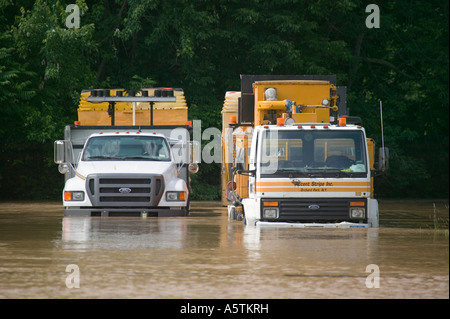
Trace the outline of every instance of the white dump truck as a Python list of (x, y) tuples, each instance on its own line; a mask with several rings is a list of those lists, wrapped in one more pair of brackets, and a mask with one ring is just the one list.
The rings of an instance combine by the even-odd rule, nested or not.
[[(190, 142), (190, 124), (185, 122), (187, 118), (187, 109), (183, 103), (182, 90), (165, 89), (159, 90), (147, 90), (140, 96), (126, 96), (119, 90), (105, 90), (83, 91), (79, 111), (79, 121), (65, 127), (64, 140), (55, 141), (55, 162), (66, 179), (63, 193), (64, 215), (71, 216), (185, 216), (189, 214), (190, 193), (189, 174), (197, 172), (198, 168), (193, 155), (194, 144)], [(118, 121), (125, 124), (130, 118), (133, 113), (131, 125), (114, 125)], [(103, 116), (106, 110), (109, 114), (111, 123), (105, 122), (108, 118)], [(165, 96), (161, 96), (161, 91), (165, 91)], [(174, 106), (168, 107), (169, 102)], [(147, 118), (147, 125), (143, 122)]]

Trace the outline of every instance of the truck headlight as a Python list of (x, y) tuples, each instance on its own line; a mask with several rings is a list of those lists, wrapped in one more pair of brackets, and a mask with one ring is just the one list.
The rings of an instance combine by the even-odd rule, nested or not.
[(266, 219), (274, 219), (278, 218), (279, 214), (279, 212), (278, 208), (274, 207), (269, 207), (271, 208), (263, 208), (263, 218)]
[(184, 201), (186, 198), (186, 194), (183, 190), (182, 192), (166, 192), (166, 200), (169, 201)]
[(67, 201), (84, 201), (84, 192), (82, 191), (65, 191), (64, 194), (64, 200)]
[(365, 208), (361, 207), (354, 207), (350, 208), (350, 218), (355, 219), (361, 219), (365, 218)]

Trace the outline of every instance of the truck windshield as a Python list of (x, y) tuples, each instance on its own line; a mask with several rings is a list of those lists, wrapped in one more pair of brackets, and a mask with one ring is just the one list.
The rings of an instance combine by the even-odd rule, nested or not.
[(170, 161), (170, 157), (169, 148), (165, 139), (161, 137), (155, 136), (97, 136), (89, 139), (83, 154), (82, 160), (87, 161), (127, 160), (162, 161)]
[(263, 133), (263, 137), (261, 153), (261, 174), (275, 176), (280, 175), (314, 177), (363, 177), (367, 176), (367, 169), (364, 133), (360, 130), (349, 131), (317, 130), (301, 130), (297, 129), (292, 131), (274, 130), (268, 130)]

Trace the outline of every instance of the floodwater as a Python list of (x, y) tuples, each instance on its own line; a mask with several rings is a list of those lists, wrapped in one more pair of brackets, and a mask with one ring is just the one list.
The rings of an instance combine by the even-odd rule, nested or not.
[(449, 210), (448, 201), (380, 201), (380, 229), (324, 229), (268, 228), (245, 226), (240, 222), (228, 220), (226, 209), (217, 202), (194, 202), (190, 217), (172, 218), (64, 217), (60, 203), (0, 203), (0, 298), (165, 298), (245, 299), (250, 298), (278, 299), (343, 298), (445, 298), (449, 298), (449, 250), (448, 227)]

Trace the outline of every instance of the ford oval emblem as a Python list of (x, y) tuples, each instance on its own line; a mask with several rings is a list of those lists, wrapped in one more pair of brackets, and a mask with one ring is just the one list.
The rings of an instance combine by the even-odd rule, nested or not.
[(131, 188), (123, 187), (121, 188), (119, 188), (119, 192), (125, 194), (129, 193), (131, 192)]
[(316, 210), (320, 208), (320, 206), (315, 204), (311, 204), (313, 205), (309, 205), (308, 208), (312, 210)]

